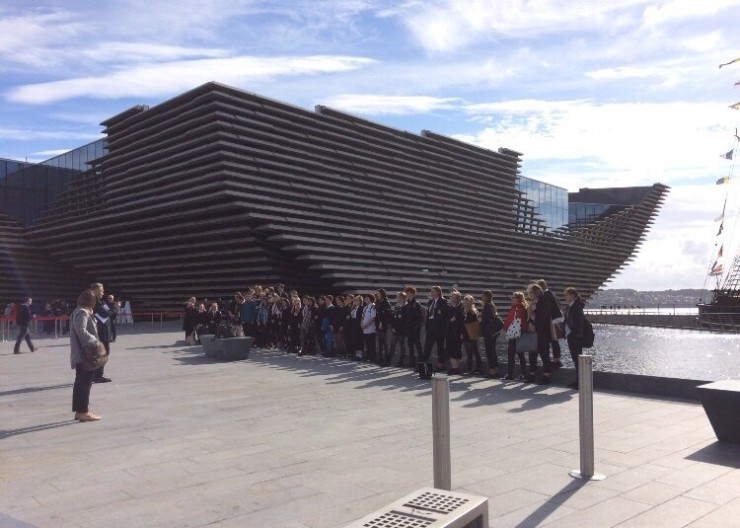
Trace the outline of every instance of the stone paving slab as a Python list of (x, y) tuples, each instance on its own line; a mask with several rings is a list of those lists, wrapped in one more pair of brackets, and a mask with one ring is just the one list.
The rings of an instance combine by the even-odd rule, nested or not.
[[(12, 355), (12, 342), (0, 343), (0, 526), (50, 528), (135, 527), (341, 527), (419, 488), (432, 484), (431, 387), (408, 371), (255, 349), (248, 360), (225, 363), (206, 358), (199, 347), (185, 347), (180, 331), (154, 332), (147, 326), (118, 336), (107, 371), (114, 383), (93, 385), (90, 407), (104, 419), (95, 423), (75, 423), (70, 410), (73, 372), (68, 366), (68, 340), (38, 339), (39, 352)], [(606, 392), (595, 393), (596, 470), (607, 475), (605, 481), (582, 483), (567, 474), (579, 464), (577, 393), (559, 386), (539, 386), (457, 376), (451, 380), (452, 483), (455, 490), (489, 497), (490, 523), (496, 527), (665, 527), (720, 528), (740, 525), (740, 446), (718, 443), (699, 403)]]

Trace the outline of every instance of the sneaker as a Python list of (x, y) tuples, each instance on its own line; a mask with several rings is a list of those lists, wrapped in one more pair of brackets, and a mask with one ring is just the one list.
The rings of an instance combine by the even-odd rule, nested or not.
[(547, 385), (551, 383), (551, 377), (549, 376), (543, 375), (537, 383), (539, 385)]
[(577, 390), (579, 389), (579, 385), (578, 381), (575, 381), (567, 385), (567, 387), (573, 389), (573, 390)]
[(505, 375), (507, 376), (502, 376), (500, 379), (504, 381), (510, 381), (514, 380), (514, 376), (512, 375)]
[(93, 383), (107, 383), (113, 381), (109, 378), (105, 377), (100, 377), (93, 380)]

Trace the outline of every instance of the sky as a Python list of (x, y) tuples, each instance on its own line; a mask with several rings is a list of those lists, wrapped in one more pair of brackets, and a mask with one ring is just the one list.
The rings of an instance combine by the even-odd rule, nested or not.
[[(722, 245), (727, 268), (740, 235), (731, 228), (740, 210), (734, 181), (718, 187), (715, 180), (733, 173), (735, 162), (720, 157), (737, 146), (733, 135), (740, 124), (740, 111), (728, 108), (740, 99), (740, 62), (721, 68), (717, 66), (740, 57), (740, 0), (601, 0), (595, 3), (578, 0), (197, 0), (0, 0), (0, 158), (39, 161), (102, 137), (100, 122), (136, 104), (154, 105), (206, 82), (217, 81), (309, 109), (320, 104), (411, 132), (427, 129), (491, 149), (505, 147), (523, 153), (522, 175), (567, 188), (649, 185), (660, 181), (672, 189), (640, 252), (607, 287), (652, 290), (711, 287), (706, 274)], [(726, 191), (730, 192), (723, 240), (715, 237)]]

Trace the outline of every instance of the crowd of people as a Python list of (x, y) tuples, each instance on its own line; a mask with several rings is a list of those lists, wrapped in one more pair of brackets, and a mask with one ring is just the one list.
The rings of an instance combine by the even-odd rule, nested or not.
[[(253, 337), (257, 348), (278, 349), (301, 356), (318, 355), (390, 366), (446, 371), (451, 375), (483, 374), (490, 377), (550, 384), (552, 370), (562, 365), (560, 339), (566, 339), (575, 365), (582, 348), (584, 305), (575, 287), (564, 290), (565, 312), (544, 279), (529, 284), (525, 292), (513, 291), (511, 305), (504, 319), (499, 316), (491, 290), (482, 291), (478, 299), (453, 289), (445, 299), (440, 286), (433, 286), (424, 305), (417, 299), (417, 289), (410, 285), (395, 293), (392, 304), (385, 289), (362, 295), (322, 295), (314, 297), (286, 290), (282, 283), (272, 287), (253, 286), (224, 302), (199, 301), (193, 296), (185, 302), (183, 328), (187, 344), (197, 344), (199, 335), (232, 332), (236, 326), (240, 334)], [(495, 345), (502, 334), (507, 341), (507, 372), (501, 374)], [(484, 371), (479, 345), (482, 341), (487, 367)], [(539, 362), (543, 370), (538, 378)], [(518, 375), (514, 366), (518, 358)], [(570, 387), (577, 388), (577, 380)]]

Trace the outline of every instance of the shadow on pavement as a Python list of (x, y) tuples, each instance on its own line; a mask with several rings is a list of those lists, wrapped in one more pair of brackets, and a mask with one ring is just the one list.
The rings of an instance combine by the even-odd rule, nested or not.
[(740, 444), (735, 444), (718, 441), (708, 445), (692, 454), (687, 456), (686, 459), (699, 462), (707, 463), (740, 469)]
[(0, 440), (14, 436), (53, 429), (76, 424), (79, 423), (73, 420), (65, 420), (67, 421), (56, 422), (32, 426), (11, 430), (0, 430)]
[(63, 384), (47, 386), (37, 387), (30, 387), (21, 389), (17, 389), (0, 392), (0, 397), (12, 395), (23, 394), (38, 392), (49, 390), (68, 388), (74, 385), (70, 383), (66, 383), (68, 384)]
[[(248, 362), (262, 364), (270, 368), (293, 372), (302, 377), (324, 377), (327, 384), (339, 384), (348, 382), (361, 383), (354, 388), (380, 387), (386, 390), (397, 390), (403, 392), (412, 392), (419, 397), (425, 397), (431, 395), (431, 381), (419, 379), (414, 370), (395, 367), (380, 367), (372, 363), (364, 363), (334, 358), (324, 358), (320, 356), (298, 356), (280, 351), (253, 349)], [(482, 376), (450, 376), (450, 401), (464, 402), (464, 406), (470, 407), (522, 401), (521, 406), (508, 412), (522, 412), (568, 401), (577, 396), (577, 392), (557, 387), (557, 391), (548, 390), (549, 386), (495, 380)]]

